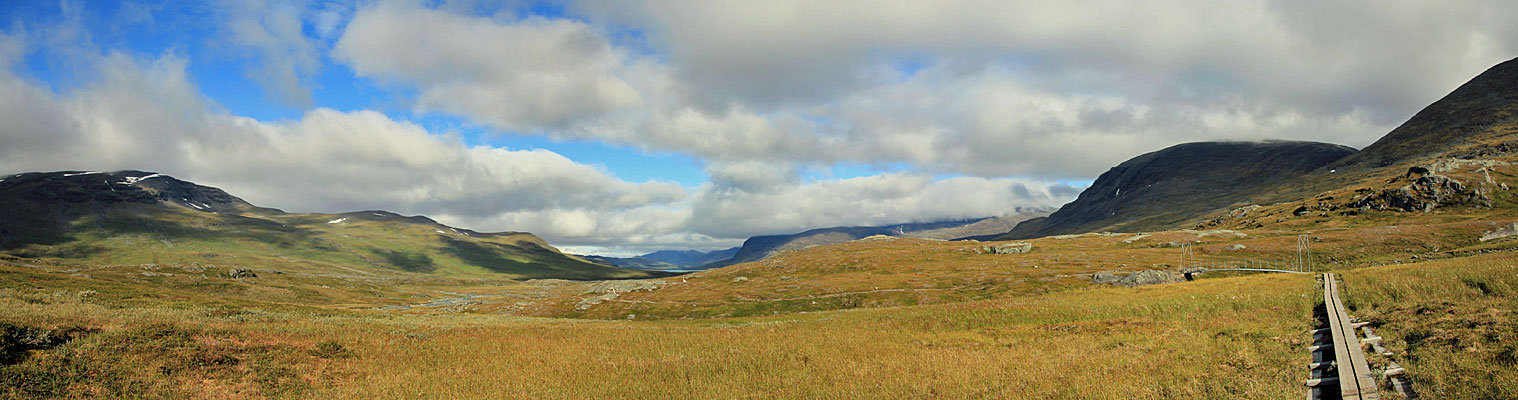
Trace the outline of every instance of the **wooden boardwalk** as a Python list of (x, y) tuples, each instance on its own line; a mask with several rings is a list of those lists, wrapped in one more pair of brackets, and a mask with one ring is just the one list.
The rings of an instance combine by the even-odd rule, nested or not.
[[(1361, 346), (1361, 342), (1356, 334), (1356, 327), (1350, 318), (1339, 294), (1338, 285), (1333, 274), (1326, 273), (1322, 275), (1324, 286), (1324, 305), (1327, 315), (1331, 341), (1325, 344), (1333, 349), (1333, 369), (1337, 369), (1337, 374), (1320, 378), (1313, 382), (1321, 385), (1337, 383), (1339, 397), (1312, 397), (1316, 398), (1335, 398), (1365, 400), (1379, 400), (1378, 387)], [(1331, 391), (1314, 390), (1310, 393), (1330, 393)]]

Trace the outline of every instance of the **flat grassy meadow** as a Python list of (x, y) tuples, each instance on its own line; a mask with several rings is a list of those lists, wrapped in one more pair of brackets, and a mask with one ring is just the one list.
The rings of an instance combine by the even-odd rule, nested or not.
[[(1293, 234), (1162, 232), (1141, 241), (1102, 235), (1036, 241), (1035, 252), (1011, 257), (966, 253), (958, 243), (926, 241), (866, 241), (783, 254), (779, 264), (754, 263), (664, 280), (685, 282), (654, 291), (634, 291), (576, 318), (545, 318), (586, 295), (589, 283), (321, 273), (291, 265), (249, 280), (227, 278), (231, 265), (28, 265), (18, 259), (0, 260), (0, 398), (875, 398), (1296, 398), (1303, 395), (1314, 310), (1321, 302), (1320, 284), (1311, 274), (1210, 274), (1197, 281), (1126, 288), (1080, 283), (1080, 274), (1107, 268), (1149, 269), (1175, 256), (1167, 241), (1197, 239), (1203, 257), (1281, 257)], [(1506, 240), (1476, 243), (1468, 238), (1489, 223), (1444, 226), (1431, 235), (1419, 226), (1321, 232), (1322, 263), (1342, 273), (1347, 306), (1386, 338), (1392, 357), (1372, 356), (1372, 363), (1398, 362), (1424, 395), (1460, 399), (1513, 398), (1518, 393), (1513, 313), (1518, 307), (1518, 258)], [(891, 301), (894, 291), (875, 295), (862, 304), (818, 304), (787, 297), (844, 298), (877, 287), (957, 294)], [(443, 306), (418, 306), (447, 296), (477, 296)], [(533, 300), (545, 307), (512, 313), (510, 308)], [(723, 302), (780, 306), (736, 308)], [(1382, 252), (1365, 252), (1372, 240)]]
[(910, 397), (1211, 398), (1241, 394), (1251, 398), (1277, 398), (1300, 394), (1311, 309), (1316, 301), (1314, 280), (1304, 275), (1261, 275), (1136, 288), (1097, 288), (1010, 299), (927, 306), (863, 309), (762, 317), (673, 321), (615, 321), (528, 318), (474, 314), (393, 313), (261, 306), (115, 306), (94, 301), (99, 294), (62, 289), (8, 290), (0, 294), (0, 321), (25, 329), (72, 333), (78, 337), (55, 347), (31, 349), (21, 362), (3, 367), (7, 396), (122, 397), (514, 398), (655, 397), (726, 398)]

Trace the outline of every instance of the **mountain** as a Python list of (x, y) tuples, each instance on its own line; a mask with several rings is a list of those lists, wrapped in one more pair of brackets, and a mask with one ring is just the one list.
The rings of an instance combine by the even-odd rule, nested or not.
[(998, 240), (1013, 240), (1053, 235), (1102, 231), (1126, 232), (1165, 229), (1248, 200), (1281, 184), (1301, 177), (1323, 166), (1356, 153), (1352, 147), (1323, 143), (1291, 141), (1267, 141), (1263, 142), (1206, 142), (1181, 144), (1130, 159), (1102, 174), (1074, 200), (1047, 217), (1023, 222), (1007, 233), (991, 238)]
[[(1456, 148), (1510, 136), (1518, 132), (1518, 57), (1492, 67), (1417, 113), (1410, 119), (1358, 153), (1325, 167), (1345, 171), (1357, 171), (1385, 167), (1422, 157), (1440, 155)], [(1482, 155), (1489, 156), (1497, 152), (1507, 153), (1515, 150), (1513, 146), (1488, 148)]]
[(1043, 209), (1019, 207), (1012, 212), (1000, 217), (920, 223), (908, 223), (882, 226), (862, 227), (835, 227), (814, 229), (794, 234), (757, 236), (747, 239), (731, 258), (706, 264), (705, 269), (763, 260), (779, 252), (847, 242), (873, 236), (909, 237), (945, 240), (978, 234), (1004, 231), (1006, 227), (1017, 222), (1046, 215), (1048, 211)]
[(139, 171), (97, 172), (67, 172), (17, 174), (0, 179), (0, 254), (22, 258), (86, 264), (206, 264), (326, 271), (342, 271), (367, 274), (397, 274), (416, 273), (444, 276), (477, 277), (592, 279), (639, 278), (665, 274), (611, 267), (568, 256), (532, 234), (520, 232), (485, 233), (451, 227), (421, 216), (405, 216), (383, 211), (364, 211), (335, 214), (299, 214), (255, 206), (218, 188), (199, 185), (165, 175)]
[(1023, 221), (1046, 216), (1056, 209), (1051, 208), (1033, 207), (1016, 207), (1013, 212), (1006, 215), (965, 221), (967, 224), (938, 227), (923, 226), (918, 230), (907, 230), (904, 236), (919, 238), (949, 240), (969, 237), (1003, 233), (1010, 230)]
[(592, 255), (575, 255), (576, 257), (600, 264), (623, 268), (642, 270), (655, 270), (659, 271), (678, 270), (682, 270), (688, 268), (685, 266), (672, 264), (646, 259), (639, 257), (616, 257)]
[(650, 253), (639, 256), (637, 258), (681, 266), (699, 266), (730, 258), (738, 252), (741, 247), (734, 247), (732, 248), (705, 252), (694, 250), (663, 250)]
[(635, 257), (618, 257), (587, 255), (575, 255), (577, 257), (600, 264), (632, 269), (662, 271), (678, 271), (683, 272), (711, 268), (714, 263), (731, 258), (740, 248), (735, 248), (705, 252), (694, 250), (663, 250)]

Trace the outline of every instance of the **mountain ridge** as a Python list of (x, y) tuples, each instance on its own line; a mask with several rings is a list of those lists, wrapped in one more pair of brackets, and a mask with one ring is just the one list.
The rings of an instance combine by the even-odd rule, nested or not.
[(1349, 170), (1362, 170), (1386, 167), (1421, 157), (1440, 154), (1460, 145), (1481, 139), (1518, 133), (1512, 126), (1518, 123), (1518, 57), (1493, 66), (1417, 112), (1405, 122), (1356, 154), (1324, 167), (1326, 169)]
[(747, 239), (731, 258), (703, 265), (706, 269), (762, 260), (782, 251), (803, 249), (809, 247), (842, 243), (873, 236), (905, 237), (947, 240), (999, 231), (1010, 225), (1048, 214), (1048, 209), (1033, 207), (1016, 207), (1010, 212), (1002, 216), (918, 223), (908, 223), (874, 226), (831, 227), (814, 229), (792, 234), (755, 236)]
[(256, 206), (221, 189), (187, 182), (167, 175), (127, 169), (114, 172), (74, 171), (22, 173), (0, 179), (0, 252), (18, 257), (69, 260), (153, 261), (166, 258), (183, 262), (221, 256), (272, 264), (287, 264), (290, 259), (306, 259), (310, 265), (389, 273), (416, 273), (452, 276), (496, 276), (520, 278), (605, 279), (654, 277), (668, 274), (615, 268), (564, 254), (535, 235), (523, 232), (481, 232), (448, 226), (424, 216), (405, 216), (392, 212), (375, 210), (328, 214), (303, 214)]
[(1101, 175), (1073, 201), (1046, 217), (1022, 222), (1010, 231), (1000, 235), (979, 237), (975, 239), (1011, 240), (1106, 230), (1117, 232), (1128, 232), (1165, 229), (1247, 200), (1282, 183), (1310, 173), (1357, 151), (1346, 146), (1316, 142), (1271, 140), (1255, 142), (1227, 141), (1183, 143), (1134, 157), (1110, 169)]

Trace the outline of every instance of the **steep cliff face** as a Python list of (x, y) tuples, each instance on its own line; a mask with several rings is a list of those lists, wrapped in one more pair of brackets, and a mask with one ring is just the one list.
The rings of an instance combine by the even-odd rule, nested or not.
[(1249, 199), (1282, 183), (1295, 179), (1357, 152), (1349, 147), (1325, 143), (1290, 141), (1267, 141), (1263, 142), (1206, 142), (1182, 144), (1136, 157), (1118, 165), (1103, 174), (1073, 202), (1067, 204), (1046, 218), (1027, 221), (995, 239), (1006, 240), (1095, 231), (1139, 231), (1169, 228), (1186, 221)]

